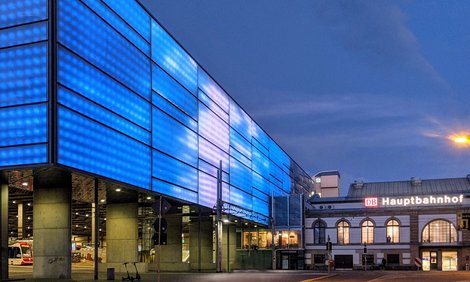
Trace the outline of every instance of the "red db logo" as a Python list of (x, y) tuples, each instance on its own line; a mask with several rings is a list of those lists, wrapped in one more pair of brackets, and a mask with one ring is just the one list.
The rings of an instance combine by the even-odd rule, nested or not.
[(376, 197), (368, 197), (364, 199), (364, 206), (369, 208), (374, 207), (378, 207), (378, 198)]

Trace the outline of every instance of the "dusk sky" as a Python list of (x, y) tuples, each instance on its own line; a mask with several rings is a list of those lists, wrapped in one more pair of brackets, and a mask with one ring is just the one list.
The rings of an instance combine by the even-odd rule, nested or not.
[(470, 171), (470, 146), (456, 146), (446, 137), (455, 133), (470, 133), (470, 1), (374, 1), (286, 0), (140, 0), (183, 46), (290, 156), (311, 175), (324, 170), (339, 169), (342, 179), (342, 195), (346, 193), (350, 183), (357, 179), (367, 182), (405, 180), (412, 177), (431, 178), (465, 177)]

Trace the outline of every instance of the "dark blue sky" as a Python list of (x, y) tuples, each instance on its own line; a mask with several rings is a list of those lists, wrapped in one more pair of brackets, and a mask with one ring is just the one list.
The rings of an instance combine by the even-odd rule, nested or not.
[(342, 194), (353, 180), (376, 181), (405, 180), (412, 177), (431, 178), (463, 177), (470, 173), (470, 147), (457, 147), (446, 138), (451, 134), (470, 131), (470, 1), (391, 1), (269, 0), (140, 0), (188, 51), (311, 176), (320, 170), (338, 169), (342, 175)]

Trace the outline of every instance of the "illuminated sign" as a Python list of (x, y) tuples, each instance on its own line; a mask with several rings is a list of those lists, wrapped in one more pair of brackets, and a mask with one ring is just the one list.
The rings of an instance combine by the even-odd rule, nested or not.
[(364, 199), (364, 206), (368, 208), (374, 207), (378, 207), (378, 198), (376, 197), (368, 197)]
[(441, 196), (420, 196), (402, 197), (398, 198), (394, 197), (384, 197), (380, 198), (380, 202), (378, 197), (368, 197), (364, 199), (364, 207), (404, 207), (411, 206), (434, 205), (443, 205), (462, 204), (464, 195), (454, 196), (443, 195)]

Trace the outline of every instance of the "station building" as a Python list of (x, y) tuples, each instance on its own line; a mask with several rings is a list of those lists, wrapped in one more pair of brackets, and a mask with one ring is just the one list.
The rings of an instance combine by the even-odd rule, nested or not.
[[(416, 178), (406, 181), (397, 181), (372, 183), (356, 182), (351, 185), (346, 197), (314, 197), (309, 200), (310, 206), (306, 209), (305, 230), (305, 249), (306, 267), (312, 269), (323, 268), (327, 259), (334, 260), (335, 269), (358, 269), (376, 267), (384, 262), (387, 269), (412, 269), (452, 271), (468, 269), (470, 261), (470, 234), (468, 221), (470, 217), (470, 175), (462, 178), (438, 179), (423, 180)], [(332, 242), (331, 252), (325, 249), (326, 242)]]
[[(313, 188), (312, 179), (242, 108), (139, 2), (134, 0), (9, 0), (0, 2), (0, 107), (1, 233), (1, 279), (7, 279), (7, 240), (32, 240), (34, 253), (33, 276), (39, 278), (71, 278), (72, 253), (80, 252), (79, 258), (92, 256), (82, 251), (91, 245), (100, 247), (98, 260), (108, 267), (123, 271), (123, 262), (135, 262), (143, 270), (149, 269), (157, 256), (162, 270), (198, 271), (207, 270), (228, 271), (241, 264), (244, 257), (251, 257), (252, 251), (249, 247), (247, 256), (241, 245), (251, 246), (254, 236), (250, 234), (262, 228), (271, 231), (270, 236), (257, 233), (256, 242), (275, 242), (281, 247), (285, 237), (291, 238), (291, 226), (282, 226), (283, 230), (272, 229), (274, 200), (309, 194)], [(159, 210), (164, 212), (164, 228), (154, 229)], [(155, 255), (155, 237), (163, 244), (160, 255)], [(296, 220), (295, 225), (301, 237), (303, 223)]]

